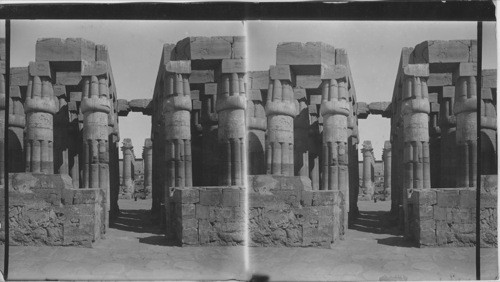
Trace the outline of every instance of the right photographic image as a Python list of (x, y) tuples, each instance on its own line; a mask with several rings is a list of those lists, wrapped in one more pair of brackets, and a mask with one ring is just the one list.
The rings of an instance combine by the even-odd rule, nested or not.
[[(251, 272), (261, 273), (274, 280), (372, 280), (376, 281), (437, 280), (476, 280), (476, 263), (480, 268), (481, 279), (498, 279), (497, 226), (496, 36), (496, 27), (494, 22), (482, 24), (482, 41), (478, 45), (478, 22), (328, 22), (250, 21), (246, 23), (248, 47), (248, 94), (247, 120), (248, 130), (249, 252)], [(476, 210), (476, 189), (480, 189), (481, 206)], [(480, 241), (477, 236), (476, 216), (480, 218)], [(476, 244), (481, 246), (480, 255), (476, 260)], [(477, 55), (482, 50), (480, 63)]]

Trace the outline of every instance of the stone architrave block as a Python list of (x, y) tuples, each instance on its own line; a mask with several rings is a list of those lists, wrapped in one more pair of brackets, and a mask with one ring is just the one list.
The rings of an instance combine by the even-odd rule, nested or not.
[(10, 68), (10, 85), (13, 86), (26, 86), (28, 85), (29, 75), (28, 67), (14, 67)]
[(310, 106), (311, 105), (321, 105), (322, 95), (309, 95)]
[(295, 42), (288, 42), (284, 43), (279, 43), (276, 52), (276, 65), (292, 65), (296, 66), (307, 65), (327, 65), (331, 66), (335, 65), (335, 49), (333, 46), (320, 42), (309, 42), (305, 43)]
[(292, 73), (289, 65), (277, 65), (273, 66), (270, 66), (270, 78), (273, 80), (285, 80), (292, 81)]
[(439, 189), (439, 191), (437, 191), (437, 205), (441, 207), (457, 207), (459, 206), (460, 202), (459, 190), (453, 189), (454, 190), (443, 189)]
[(56, 83), (58, 84), (75, 86), (80, 84), (82, 77), (82, 76), (81, 72), (56, 72), (55, 77), (56, 75)]
[(495, 69), (483, 69), (482, 72), (482, 85), (480, 85), (484, 88), (497, 88), (497, 70)]
[(117, 102), (117, 111), (119, 116), (127, 116), (130, 111), (130, 108), (127, 100), (123, 99), (118, 99)]
[(363, 102), (358, 102), (357, 105), (358, 106), (357, 111), (357, 117), (360, 119), (366, 119), (368, 116), (370, 112), (367, 104)]
[(133, 99), (135, 100), (130, 100), (128, 103), (129, 109), (133, 112), (145, 112), (146, 110), (146, 109), (151, 101), (151, 99)]
[(10, 88), (10, 97), (13, 98), (22, 98), (22, 96), (20, 86), (15, 85), (11, 85)]
[(223, 59), (221, 65), (221, 73), (245, 73), (246, 71), (245, 60), (243, 59)]
[(437, 103), (430, 103), (430, 112), (435, 113), (439, 113), (440, 111), (440, 105)]
[(204, 86), (204, 95), (217, 95), (217, 83), (206, 83)]
[(430, 103), (439, 103), (439, 97), (438, 93), (428, 93), (429, 97), (429, 99), (428, 97)]
[(444, 86), (442, 91), (444, 99), (445, 98), (454, 98), (455, 96), (455, 86)]
[(67, 93), (66, 92), (66, 86), (64, 85), (57, 85), (57, 84), (53, 86), (54, 95), (57, 97), (64, 96), (66, 97)]
[(369, 104), (368, 103), (368, 107), (370, 114), (378, 115), (382, 115), (389, 107), (391, 103), (389, 102), (373, 102)]
[(37, 40), (36, 47), (36, 61), (66, 62), (67, 61), (96, 61), (96, 47), (93, 42), (79, 38), (69, 38), (65, 39), (55, 38), (43, 38)]
[(51, 77), (51, 70), (50, 65), (48, 61), (41, 61), (37, 62), (30, 62), (29, 65), (29, 75), (32, 76), (42, 76)]
[(245, 43), (246, 39), (245, 36), (234, 36), (233, 39), (231, 47), (232, 51), (232, 55), (231, 58), (236, 59), (241, 59), (246, 58), (246, 50)]
[(469, 76), (476, 76), (477, 74), (477, 63), (460, 63), (458, 66), (458, 67), (454, 73), (453, 74), (453, 79), (455, 82), (457, 78), (458, 80), (458, 77)]
[(334, 79), (347, 78), (349, 74), (347, 67), (343, 65), (334, 65), (333, 67), (329, 65), (322, 65), (321, 72), (321, 78), (322, 80), (329, 79)]
[(298, 88), (311, 89), (317, 89), (321, 86), (322, 82), (321, 76), (319, 75), (296, 75), (296, 87)]
[(191, 72), (191, 61), (181, 60), (177, 61), (170, 61), (168, 62), (164, 65), (166, 73), (167, 72), (179, 74), (190, 74)]
[(428, 77), (429, 75), (429, 65), (427, 64), (408, 64), (408, 65), (404, 67), (404, 74), (408, 76), (423, 77)]
[(200, 100), (200, 91), (198, 90), (191, 90), (190, 95), (192, 96), (190, 96), (192, 100)]
[(175, 50), (175, 56), (177, 60), (206, 60), (223, 59), (227, 59), (231, 58), (232, 49), (231, 46), (233, 42), (233, 37), (187, 37), (177, 43)]
[(481, 91), (481, 99), (484, 100), (488, 100), (492, 101), (493, 100), (493, 96), (492, 89), (490, 88), (482, 88)]
[(70, 101), (81, 102), (82, 100), (82, 92), (70, 92), (69, 97), (70, 97)]
[(430, 73), (427, 82), (428, 87), (439, 86), (448, 86), (453, 84), (453, 77), (452, 73)]
[(84, 76), (94, 76), (103, 75), (108, 73), (108, 67), (107, 62), (103, 61), (82, 61), (81, 64), (81, 75)]
[(262, 101), (262, 94), (260, 90), (256, 89), (250, 89), (248, 92), (248, 97), (247, 95), (248, 100), (253, 101)]
[(250, 83), (251, 85), (250, 89), (252, 89), (267, 90), (269, 86), (269, 71), (251, 71), (253, 72), (249, 72)]
[(201, 110), (202, 106), (202, 104), (200, 100), (192, 100), (192, 110)]
[(412, 53), (412, 57), (413, 63), (449, 63), (472, 62), (477, 58), (477, 49), (472, 48), (475, 42), (468, 40), (452, 40), (448, 41), (440, 40), (428, 40), (430, 41), (425, 41), (417, 45)]
[(214, 71), (212, 70), (192, 70), (190, 75), (189, 78), (189, 83), (192, 84), (202, 84), (207, 83), (214, 82)]

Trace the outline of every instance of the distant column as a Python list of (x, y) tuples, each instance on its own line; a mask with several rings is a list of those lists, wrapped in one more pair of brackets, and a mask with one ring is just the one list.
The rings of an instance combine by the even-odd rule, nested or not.
[(254, 175), (265, 174), (266, 170), (265, 157), (265, 136), (267, 127), (267, 123), (265, 111), (262, 101), (262, 95), (260, 90), (254, 90), (250, 94), (249, 100), (247, 102), (247, 120), (249, 156), (249, 174)]
[(357, 204), (359, 193), (359, 165), (358, 144), (359, 142), (357, 118), (357, 107), (356, 102), (352, 101), (351, 109), (350, 114), (348, 118), (348, 146), (349, 168), (349, 215), (352, 217), (356, 217), (359, 213), (358, 205)]
[(451, 188), (456, 187), (456, 167), (457, 163), (456, 142), (456, 118), (453, 112), (453, 107), (455, 99), (455, 86), (444, 86), (442, 90), (440, 106), (439, 121), (441, 132), (441, 173), (440, 186), (444, 188)]
[(457, 124), (456, 139), (458, 159), (457, 174), (457, 187), (476, 187), (477, 171), (477, 100), (476, 75), (475, 66), (471, 63), (461, 63), (457, 73), (458, 79), (456, 83), (455, 96), (454, 113), (456, 117)]
[(26, 155), (26, 172), (51, 174), (54, 172), (53, 153), (53, 117), (57, 110), (53, 89), (50, 76), (50, 68), (48, 62), (31, 62), (29, 68), (30, 75), (25, 103), (26, 122), (27, 122), (25, 151)]
[(202, 96), (202, 101), (201, 118), (203, 142), (202, 143), (202, 163), (203, 171), (202, 175), (203, 181), (202, 180), (203, 185), (214, 186), (218, 184), (218, 168), (213, 164), (219, 162), (220, 155), (218, 149), (218, 117), (216, 109), (218, 83), (206, 83), (204, 86), (204, 92)]
[(152, 184), (152, 149), (153, 143), (152, 145), (152, 140), (148, 138), (145, 142), (143, 149), (144, 172), (144, 186), (149, 195), (150, 192), (151, 194)]
[(348, 161), (348, 146), (347, 148), (348, 135), (347, 124), (350, 111), (349, 96), (347, 86), (347, 70), (344, 66), (338, 65), (333, 69), (326, 71), (322, 78), (322, 95), (321, 114), (323, 118), (323, 169), (321, 190), (341, 190), (348, 191), (349, 182)]
[(122, 174), (122, 186), (123, 186), (126, 193), (127, 194), (131, 194), (134, 192), (132, 191), (134, 184), (133, 185), (132, 174), (132, 164), (134, 160), (133, 149), (133, 145), (130, 138), (126, 138), (123, 140), (123, 144), (121, 148), (123, 153)]
[(293, 176), (294, 174), (294, 139), (293, 120), (297, 113), (297, 109), (292, 86), (292, 76), (289, 65), (279, 65), (270, 67), (270, 84), (267, 97), (266, 110), (266, 114), (268, 123), (266, 148), (267, 160), (267, 174)]
[(368, 196), (371, 200), (374, 192), (374, 188), (372, 180), (372, 171), (371, 171), (373, 159), (373, 149), (371, 143), (371, 141), (364, 141), (363, 144), (363, 148), (361, 149), (363, 156), (363, 185), (362, 187), (364, 191), (364, 194)]
[(246, 132), (245, 115), (246, 104), (245, 73), (244, 59), (224, 59), (222, 62), (222, 76), (218, 94), (216, 107), (219, 119), (218, 134), (218, 139), (221, 157), (219, 177), (218, 185), (242, 185), (245, 173), (243, 161), (246, 154), (246, 148), (245, 136)]
[(384, 146), (383, 153), (384, 173), (384, 194), (386, 195), (390, 195), (391, 193), (391, 179), (392, 175), (391, 171), (392, 161), (392, 156), (391, 145), (390, 141), (385, 141)]
[(192, 108), (190, 93), (189, 76), (191, 72), (191, 68), (190, 61), (169, 61), (166, 66), (166, 71), (164, 75), (164, 108), (165, 136), (166, 170), (166, 179), (165, 188), (176, 187), (192, 187), (191, 126), (190, 118), (191, 118), (190, 112)]

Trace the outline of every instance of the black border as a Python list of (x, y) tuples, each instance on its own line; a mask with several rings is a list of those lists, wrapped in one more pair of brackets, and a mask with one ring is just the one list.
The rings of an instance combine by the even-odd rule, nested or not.
[(157, 3), (83, 4), (10, 4), (0, 5), (0, 18), (7, 19), (119, 19), (168, 20), (254, 20), (258, 19), (273, 20), (417, 20), (428, 21), (432, 20), (447, 21), (488, 21), (495, 20), (495, 5), (490, 1), (454, 1), (442, 2), (438, 0), (428, 0), (428, 2), (418, 1), (401, 2), (403, 1), (365, 2), (361, 1), (340, 3), (304, 2), (259, 3), (239, 2), (181, 3)]

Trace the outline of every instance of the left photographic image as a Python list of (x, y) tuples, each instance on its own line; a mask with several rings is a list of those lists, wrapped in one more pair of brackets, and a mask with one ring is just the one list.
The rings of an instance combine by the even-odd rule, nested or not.
[(9, 123), (9, 206), (10, 237), (9, 279), (31, 280), (48, 279), (68, 280), (113, 279), (152, 280), (247, 279), (245, 271), (244, 193), (245, 165), (245, 51), (244, 26), (242, 22), (121, 21), (13, 20), (11, 24), (11, 47), (10, 112), (15, 122)]

